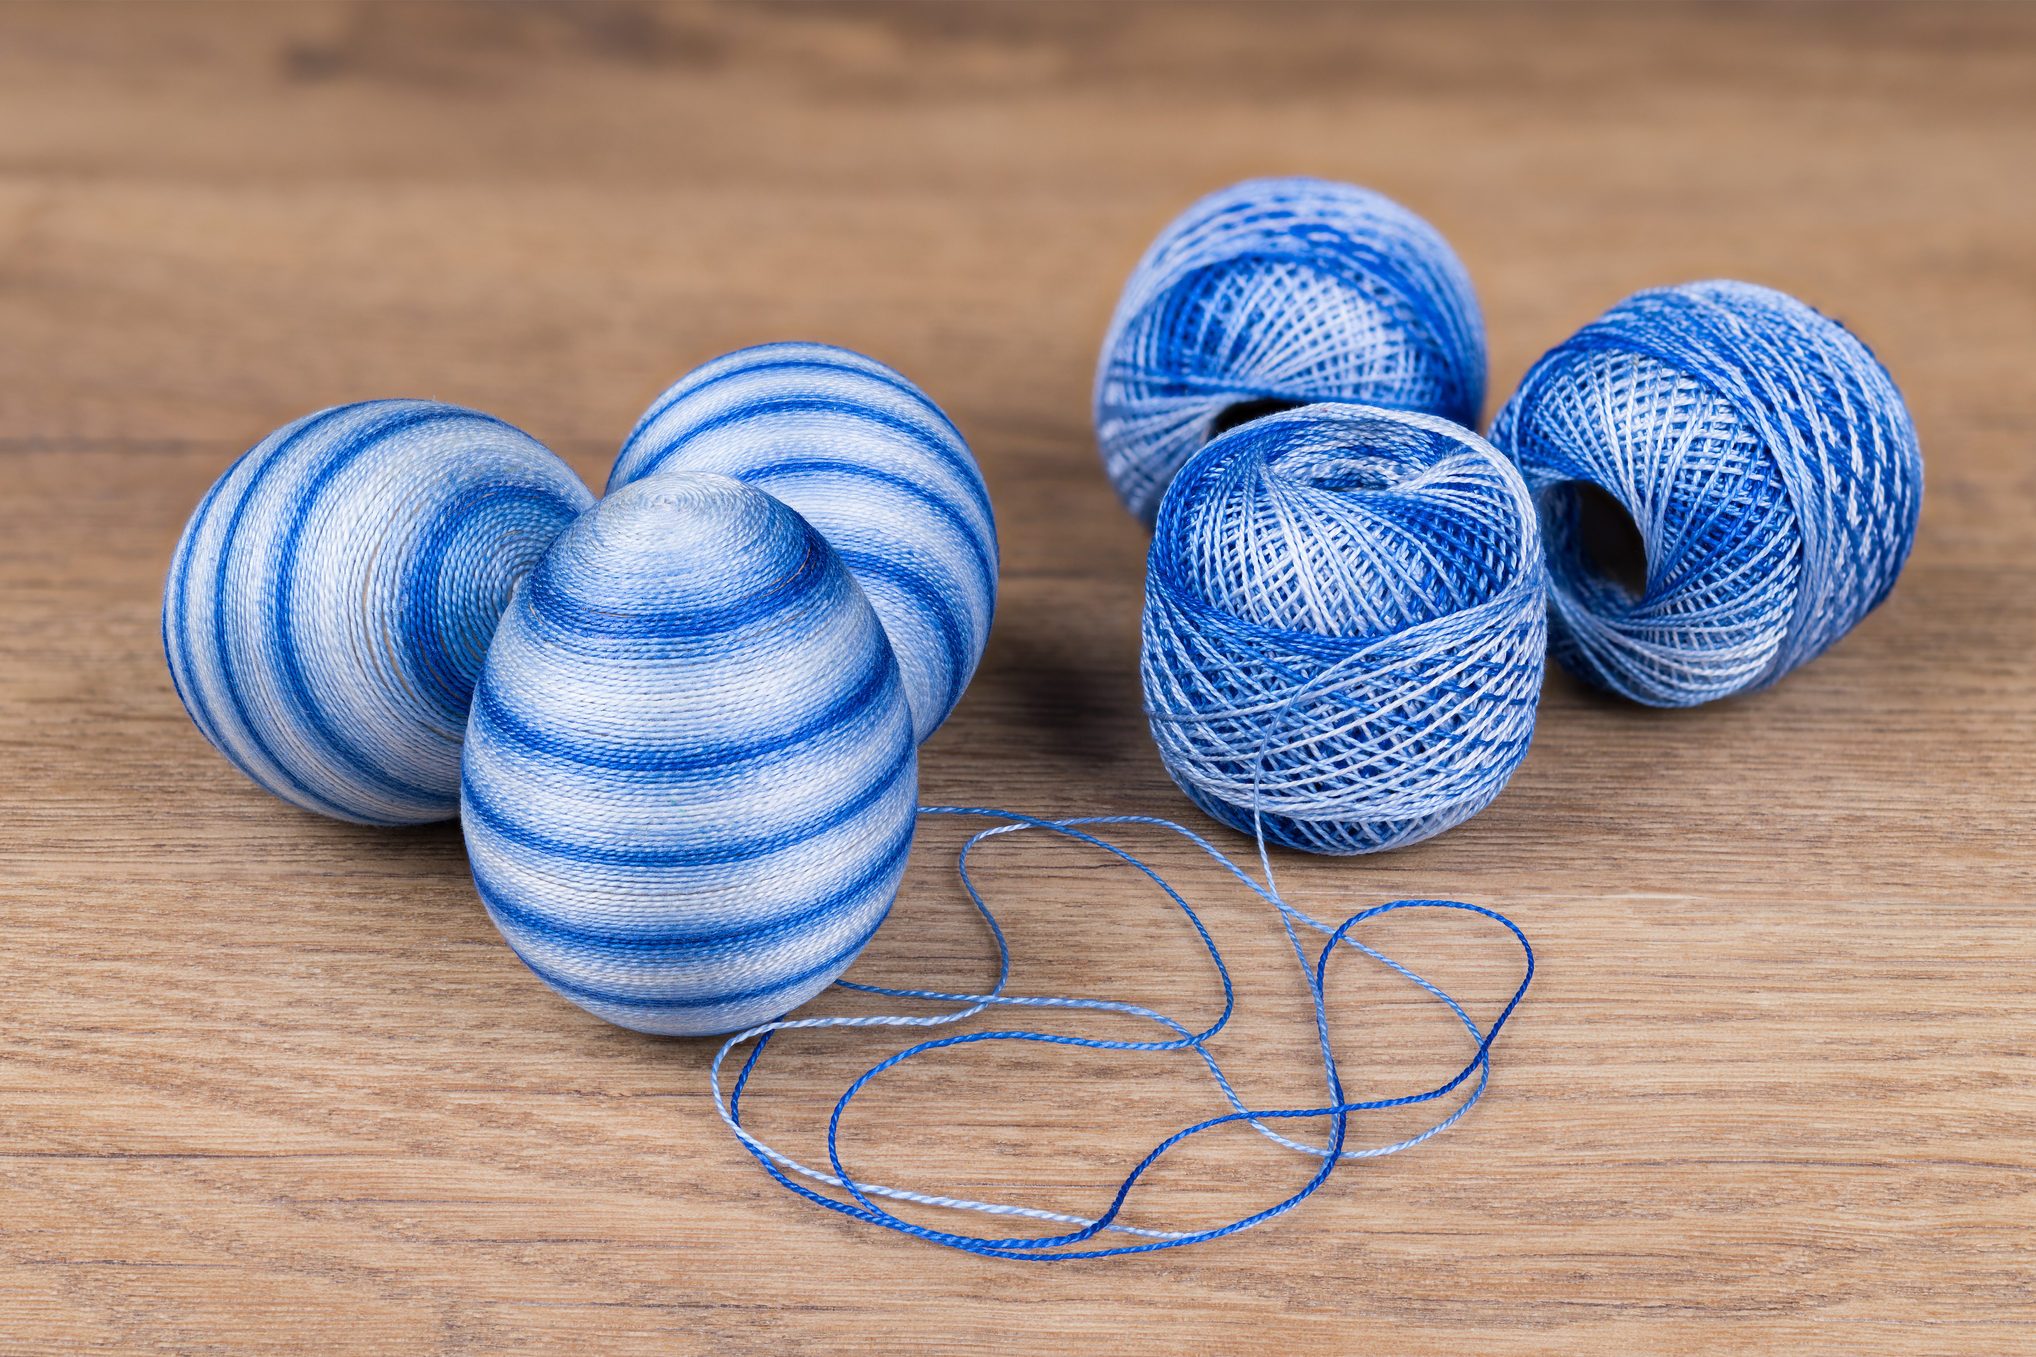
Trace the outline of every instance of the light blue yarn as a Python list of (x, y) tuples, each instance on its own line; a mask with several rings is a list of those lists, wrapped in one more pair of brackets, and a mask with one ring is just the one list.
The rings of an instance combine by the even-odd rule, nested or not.
[[(984, 817), (1003, 822), (970, 838), (960, 853), (961, 882), (992, 935), (998, 954), (997, 982), (986, 994), (959, 994), (837, 982), (846, 989), (956, 1008), (944, 1013), (791, 1018), (732, 1035), (716, 1054), (709, 1073), (716, 1106), (736, 1136), (779, 1184), (804, 1199), (852, 1218), (972, 1254), (1026, 1261), (1070, 1261), (1154, 1252), (1217, 1240), (1278, 1217), (1318, 1191), (1342, 1162), (1385, 1156), (1421, 1144), (1461, 1120), (1489, 1087), (1491, 1045), (1526, 994), (1534, 972), (1534, 954), (1522, 930), (1497, 912), (1448, 900), (1399, 900), (1358, 911), (1333, 928), (1289, 904), (1279, 893), (1262, 837), (1258, 845), (1262, 884), (1194, 833), (1168, 821), (1138, 816), (1085, 817), (1054, 821), (982, 808), (922, 807), (921, 814)], [(846, 1168), (840, 1146), (841, 1121), (851, 1102), (879, 1075), (921, 1054), (985, 1042), (1020, 1042), (1119, 1052), (1194, 1053), (1233, 1111), (1190, 1124), (1157, 1143), (1120, 1181), (1105, 1211), (1098, 1216), (957, 1197), (859, 1181)], [(1007, 995), (1011, 955), (1002, 930), (971, 877), (968, 855), (987, 838), (1028, 829), (1042, 830), (1102, 849), (1144, 873), (1182, 914), (1207, 952), (1224, 999), (1219, 1015), (1199, 1029), (1144, 1006), (1105, 999)], [(1194, 845), (1276, 910), (1310, 991), (1328, 1101), (1315, 1107), (1266, 1109), (1248, 1107), (1208, 1044), (1226, 1029), (1237, 1003), (1229, 970), (1200, 916), (1162, 875), (1127, 851), (1086, 831), (1106, 824), (1138, 824), (1165, 828)], [(829, 1170), (810, 1167), (773, 1147), (742, 1125), (742, 1099), (773, 1036), (788, 1031), (939, 1028), (1006, 1006), (1071, 1014), (1095, 1013), (1148, 1020), (1172, 1035), (1150, 1042), (1025, 1028), (975, 1031), (920, 1041), (878, 1062), (852, 1083), (835, 1104), (827, 1132)], [(1341, 947), (1355, 950), (1409, 981), (1447, 1007), (1476, 1047), (1469, 1061), (1452, 1077), (1424, 1092), (1358, 1100), (1345, 1093), (1329, 1031), (1325, 985), (1328, 963)], [(1131, 1194), (1148, 1170), (1175, 1147), (1207, 1131), (1241, 1122), (1279, 1145), (1319, 1160), (1309, 1179), (1281, 1199), (1219, 1226), (1198, 1228), (1135, 1227), (1120, 1218)], [(1356, 938), (1352, 930), (1369, 919), (1408, 908), (1465, 912), (1500, 923), (1522, 947), (1525, 965), (1520, 983), (1496, 1018), (1485, 1028), (1441, 988)], [(1474, 1078), (1469, 1094), (1426, 1129), (1391, 1143), (1350, 1148), (1346, 1136), (1351, 1115), (1443, 1100)], [(975, 1235), (929, 1227), (900, 1216), (877, 1199), (1077, 1228), (1043, 1235)], [(1326, 1144), (1297, 1141), (1274, 1127), (1327, 1121)], [(729, 1055), (747, 1041), (755, 1044), (725, 1096), (721, 1072)], [(1092, 1248), (1079, 1247), (1106, 1231), (1138, 1241)], [(1327, 939), (1312, 955), (1297, 930), (1307, 928)]]
[(1106, 471), (1128, 509), (1149, 524), (1174, 473), (1215, 433), (1233, 407), (1348, 402), (1430, 413), (1467, 425), (1477, 420), (1485, 389), (1485, 342), (1479, 308), (1466, 271), (1443, 237), (1424, 220), (1379, 193), (1312, 177), (1248, 180), (1201, 199), (1159, 234), (1128, 280), (1102, 347), (1094, 393), (1095, 426)]
[(831, 543), (860, 583), (893, 643), (919, 741), (928, 738), (958, 702), (987, 642), (996, 596), (998, 549), (989, 497), (969, 447), (947, 416), (911, 382), (882, 363), (844, 349), (813, 343), (773, 343), (732, 352), (693, 371), (654, 401), (624, 445), (609, 480), (610, 491), (665, 470), (720, 473), (764, 489), (798, 511)]
[[(1922, 461), (1914, 428), (1894, 382), (1869, 350), (1841, 325), (1780, 292), (1743, 283), (1716, 281), (1638, 293), (1540, 359), (1496, 420), (1492, 439), (1518, 463), (1537, 498), (1548, 548), (1552, 651), (1570, 670), (1605, 689), (1654, 706), (1687, 706), (1766, 686), (1827, 649), (1888, 595), (1912, 546), (1922, 494)], [(1646, 546), (1646, 586), (1637, 595), (1601, 569), (1584, 543), (1587, 486), (1595, 486), (1623, 504)]]
[(1171, 776), (1200, 808), (1233, 827), (1291, 847), (1325, 853), (1367, 853), (1412, 843), (1461, 823), (1494, 799), (1528, 751), (1541, 687), (1545, 639), (1541, 549), (1528, 490), (1506, 459), (1472, 432), (1436, 416), (1324, 403), (1253, 420), (1210, 443), (1174, 479), (1158, 518), (1148, 564), (1142, 675), (1152, 732)]
[(916, 819), (916, 748), (896, 662), (878, 619), (839, 557), (804, 519), (768, 494), (716, 474), (668, 472), (616, 490), (559, 536), (504, 613), (475, 693), (464, 758), (461, 815), (476, 886), (503, 938), (545, 983), (590, 1013), (637, 1031), (682, 1035), (724, 1033), (784, 1014), (826, 986), (849, 965), (887, 914), (904, 869)]
[(165, 585), (161, 635), (173, 682), (189, 714), (209, 742), (255, 782), (287, 801), (322, 814), (362, 823), (405, 824), (447, 819), (457, 813), (460, 748), (472, 689), (495, 625), (517, 582), (592, 496), (569, 468), (530, 436), (490, 416), (433, 401), (382, 400), (326, 409), (278, 429), (239, 458), (210, 489), (182, 532)]

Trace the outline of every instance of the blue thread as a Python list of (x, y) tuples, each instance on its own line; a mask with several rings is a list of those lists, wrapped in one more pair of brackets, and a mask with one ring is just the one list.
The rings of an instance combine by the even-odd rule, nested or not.
[(458, 757), (473, 683), (497, 618), (517, 581), (591, 496), (566, 465), (530, 437), (490, 416), (428, 401), (375, 401), (322, 411), (281, 428), (236, 460), (207, 493), (182, 533), (165, 586), (162, 632), (173, 683), (194, 723), (209, 742), (260, 786), (308, 810), (363, 823), (402, 824), (449, 818), (457, 812)]
[[(1654, 706), (1689, 706), (1768, 685), (1827, 649), (1889, 594), (1913, 543), (1922, 492), (1922, 454), (1900, 393), (1873, 354), (1841, 325), (1779, 291), (1718, 280), (1638, 293), (1549, 352), (1531, 369), (1494, 424), (1493, 441), (1518, 463), (1536, 497), (1548, 551), (1552, 653), (1575, 674), (1614, 693)], [(1589, 542), (1592, 487), (1622, 505), (1645, 546), (1645, 582), (1638, 590), (1616, 579)]]
[[(731, 1036), (717, 1053), (709, 1073), (718, 1110), (743, 1144), (780, 1186), (807, 1200), (855, 1219), (962, 1251), (1017, 1260), (1060, 1261), (1153, 1252), (1222, 1238), (1277, 1217), (1316, 1192), (1344, 1160), (1393, 1153), (1422, 1142), (1461, 1119), (1488, 1086), (1491, 1045), (1526, 993), (1534, 971), (1533, 951), (1522, 931), (1498, 912), (1454, 901), (1400, 900), (1359, 911), (1332, 928), (1297, 910), (1279, 895), (1261, 838), (1262, 885), (1200, 837), (1172, 822), (1139, 816), (1085, 817), (1055, 822), (988, 808), (926, 807), (920, 814), (984, 817), (1005, 821), (968, 839), (960, 855), (961, 882), (996, 943), (997, 982), (984, 994), (957, 994), (836, 982), (845, 989), (962, 1007), (949, 1014), (784, 1019)], [(994, 1041), (1020, 1041), (1090, 1049), (1163, 1053), (1190, 1050), (1203, 1062), (1233, 1112), (1192, 1124), (1159, 1142), (1121, 1181), (1107, 1210), (1097, 1217), (947, 1197), (858, 1181), (845, 1167), (839, 1143), (841, 1117), (851, 1102), (876, 1076), (930, 1050)], [(1023, 829), (1042, 829), (1101, 849), (1132, 865), (1160, 887), (1197, 933), (1223, 990), (1220, 1014), (1200, 1030), (1142, 1006), (1107, 1000), (1006, 995), (1010, 961), (1008, 942), (968, 871), (968, 854), (986, 838)], [(1079, 830), (1079, 825), (1116, 823), (1160, 826), (1191, 842), (1277, 910), (1309, 986), (1329, 1101), (1310, 1108), (1249, 1108), (1240, 1097), (1207, 1044), (1225, 1029), (1236, 1007), (1235, 989), (1220, 952), (1196, 911), (1159, 873), (1121, 847)], [(777, 1031), (937, 1026), (964, 1020), (997, 1005), (1092, 1011), (1144, 1018), (1176, 1034), (1174, 1040), (1138, 1042), (1026, 1030), (973, 1032), (919, 1042), (878, 1062), (852, 1083), (835, 1105), (827, 1132), (830, 1172), (804, 1166), (756, 1137), (741, 1124), (741, 1099)], [(1477, 1044), (1471, 1059), (1451, 1078), (1423, 1093), (1368, 1100), (1346, 1099), (1329, 1033), (1325, 987), (1328, 962), (1340, 947), (1351, 947), (1390, 968), (1447, 1006)], [(1173, 1231), (1131, 1226), (1118, 1219), (1131, 1192), (1148, 1169), (1175, 1146), (1206, 1131), (1242, 1121), (1282, 1145), (1322, 1160), (1303, 1186), (1280, 1201), (1215, 1228)], [(1524, 950), (1524, 976), (1497, 1018), (1483, 1029), (1456, 1001), (1430, 982), (1351, 936), (1351, 929), (1371, 918), (1411, 907), (1457, 910), (1492, 919), (1507, 929)], [(1352, 1150), (1345, 1148), (1351, 1114), (1440, 1100), (1475, 1076), (1477, 1082), (1462, 1102), (1428, 1129), (1391, 1145)], [(980, 1236), (935, 1229), (903, 1218), (876, 1203), (876, 1198), (1077, 1226), (1073, 1231), (1047, 1236)], [(1328, 1143), (1318, 1147), (1281, 1136), (1267, 1122), (1327, 1119)], [(720, 1073), (730, 1053), (745, 1042), (755, 1042), (725, 1100)], [(1107, 1230), (1145, 1238), (1143, 1243), (1088, 1249), (1075, 1248)], [(1296, 923), (1326, 936), (1312, 963), (1296, 932)], [(847, 1192), (846, 1202), (796, 1180), (793, 1175)]]
[(610, 492), (646, 477), (680, 471), (720, 473), (767, 491), (804, 516), (845, 559), (870, 600), (895, 652), (918, 741), (928, 738), (958, 702), (986, 642), (996, 599), (997, 541), (987, 490), (968, 446), (947, 416), (913, 384), (883, 363), (822, 343), (774, 343), (735, 351), (695, 369), (653, 402), (622, 447), (609, 481)]
[(1249, 180), (1201, 199), (1166, 228), (1150, 247), (1127, 283), (1104, 340), (1094, 388), (1094, 421), (1106, 471), (1128, 509), (1150, 525), (1171, 478), (1237, 406), (1349, 402), (1435, 414), (1467, 426), (1477, 419), (1486, 385), (1483, 325), (1467, 272), (1441, 235), (1424, 220), (1382, 195), (1350, 185), (1309, 178)]
[(1142, 674), (1151, 729), (1171, 776), (1198, 806), (1236, 829), (1311, 852), (1352, 853), (1394, 848), (1439, 833), (1478, 812), (1497, 795), (1528, 750), (1541, 686), (1545, 636), (1540, 548), (1529, 494), (1510, 463), (1475, 434), (1434, 416), (1324, 403), (1254, 420), (1211, 442), (1180, 471), (1161, 508), (1148, 563)]

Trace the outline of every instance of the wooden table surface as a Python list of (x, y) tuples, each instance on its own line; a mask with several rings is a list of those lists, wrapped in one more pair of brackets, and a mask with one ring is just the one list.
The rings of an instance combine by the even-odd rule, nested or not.
[[(340, 1350), (1641, 1353), (2007, 1353), (2036, 1347), (2036, 464), (2035, 13), (2032, 9), (644, 8), (0, 8), (0, 1348), (259, 1352)], [(712, 1047), (607, 1028), (547, 993), (500, 943), (472, 894), (456, 826), (379, 833), (298, 814), (252, 788), (204, 745), (172, 695), (156, 637), (160, 579), (182, 520), (228, 460), (278, 422), (344, 399), (421, 394), (493, 410), (560, 449), (595, 486), (641, 406), (681, 371), (733, 345), (824, 337), (894, 362), (947, 406), (980, 454), (1000, 518), (1005, 569), (995, 635), (971, 693), (922, 758), (927, 800), (1195, 817), (1164, 775), (1143, 724), (1135, 666), (1144, 533), (1118, 509), (1096, 463), (1086, 404), (1097, 342), (1122, 279), (1151, 234), (1195, 195), (1239, 177), (1286, 171), (1354, 179), (1408, 202), (1453, 239), (1479, 285), (1493, 346), (1492, 410), (1536, 354), (1634, 288), (1725, 274), (1776, 284), (1841, 315), (1875, 346), (1910, 396), (1929, 471), (1919, 543), (1894, 597), (1833, 652), (1769, 693), (1677, 714), (1620, 706), (1552, 673), (1533, 752), (1503, 798), (1459, 831), (1375, 860), (1278, 860), (1289, 893), (1327, 914), (1402, 895), (1448, 895), (1505, 909), (1532, 934), (1542, 966), (1480, 1107), (1434, 1143), (1341, 1173), (1303, 1209), (1236, 1238), (1163, 1256), (1047, 1268), (958, 1255), (817, 1211), (775, 1188), (714, 1118), (704, 1080)], [(976, 1047), (890, 1078), (848, 1127), (851, 1162), (878, 1179), (1090, 1210), (1144, 1146), (1221, 1106), (1190, 1060)], [(1184, 1015), (1212, 1012), (1216, 987), (1156, 891), (1090, 855), (1014, 844), (985, 855), (1027, 992), (1123, 994)], [(1242, 1014), (1221, 1048), (1262, 1105), (1316, 1093), (1305, 998), (1272, 917), (1210, 864), (1142, 835), (1207, 916), (1238, 977)], [(852, 974), (870, 982), (982, 985), (990, 951), (951, 875), (957, 826), (927, 825), (896, 914)], [(1406, 1093), (1465, 1054), (1440, 1010), (1352, 964), (1335, 986), (1351, 1086)], [(1312, 1166), (1241, 1131), (1185, 1152), (1136, 1201), (1138, 1220), (1214, 1222), (1284, 1196)], [(891, 1045), (865, 1037), (786, 1042), (758, 1089), (760, 1123), (809, 1155), (834, 1094)], [(1493, 931), (1389, 919), (1369, 933), (1491, 1015), (1516, 961)]]

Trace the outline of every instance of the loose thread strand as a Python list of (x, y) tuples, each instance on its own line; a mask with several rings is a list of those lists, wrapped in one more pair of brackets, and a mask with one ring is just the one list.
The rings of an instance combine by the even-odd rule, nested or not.
[[(1148, 816), (1096, 816), (1049, 820), (989, 808), (921, 806), (920, 814), (1003, 820), (969, 838), (958, 855), (959, 878), (997, 946), (997, 978), (989, 992), (972, 994), (835, 982), (844, 989), (916, 1001), (962, 1005), (951, 1013), (789, 1019), (763, 1024), (728, 1038), (711, 1063), (710, 1082), (717, 1109), (730, 1129), (777, 1183), (796, 1195), (850, 1217), (964, 1252), (1044, 1262), (1150, 1252), (1218, 1239), (1279, 1216), (1315, 1194), (1344, 1160), (1382, 1156), (1418, 1145), (1456, 1123), (1487, 1090), (1491, 1045), (1524, 996), (1534, 972), (1533, 951), (1523, 931), (1497, 911), (1455, 901), (1408, 899), (1372, 906), (1331, 927), (1289, 904), (1279, 892), (1261, 838), (1259, 848), (1265, 880), (1260, 883), (1199, 835), (1171, 821)], [(1119, 1183), (1106, 1210), (1097, 1217), (940, 1195), (857, 1180), (842, 1161), (840, 1126), (850, 1104), (879, 1074), (932, 1051), (992, 1041), (1016, 1041), (1102, 1050), (1161, 1052), (1193, 1050), (1232, 1110), (1184, 1127), (1155, 1144)], [(1039, 829), (1103, 850), (1143, 872), (1188, 920), (1215, 970), (1224, 995), (1221, 1012), (1200, 1030), (1140, 1005), (1115, 1000), (1006, 994), (1011, 960), (1008, 939), (970, 874), (969, 855), (986, 838)], [(1079, 827), (1117, 824), (1159, 827), (1188, 840), (1278, 912), (1303, 973), (1313, 1005), (1327, 1102), (1304, 1108), (1250, 1108), (1208, 1045), (1226, 1028), (1237, 1006), (1234, 985), (1219, 948), (1197, 912), (1160, 873), (1127, 850)], [(1016, 1028), (963, 1033), (920, 1041), (877, 1062), (848, 1086), (828, 1117), (827, 1150), (831, 1172), (807, 1166), (763, 1141), (742, 1124), (742, 1101), (772, 1036), (781, 1031), (881, 1027), (929, 1028), (960, 1022), (1000, 1006), (1101, 1012), (1143, 1019), (1173, 1034), (1168, 1040), (1129, 1041)], [(1471, 1058), (1448, 1081), (1421, 1093), (1376, 1099), (1347, 1099), (1329, 1031), (1325, 981), (1331, 958), (1346, 946), (1380, 963), (1445, 1005), (1477, 1043)], [(1177, 1145), (1211, 1130), (1241, 1121), (1285, 1148), (1321, 1158), (1316, 1171), (1287, 1198), (1218, 1227), (1163, 1231), (1120, 1221), (1128, 1197), (1149, 1169)], [(1526, 958), (1522, 979), (1497, 1019), (1484, 1029), (1442, 988), (1351, 935), (1354, 927), (1385, 914), (1411, 908), (1456, 910), (1488, 918), (1508, 929)], [(1468, 1096), (1445, 1116), (1413, 1136), (1382, 1146), (1346, 1149), (1348, 1117), (1355, 1113), (1416, 1105), (1445, 1098), (1475, 1076)], [(905, 1219), (879, 1204), (879, 1199), (1074, 1227), (1057, 1235), (998, 1237), (943, 1230)], [(1327, 1143), (1318, 1147), (1278, 1134), (1269, 1122), (1328, 1120)], [(725, 1098), (720, 1074), (728, 1055), (745, 1043), (754, 1043)], [(1106, 1231), (1137, 1238), (1138, 1243), (1079, 1249)], [(1326, 937), (1313, 960), (1300, 940), (1297, 924)], [(807, 1182), (847, 1193), (848, 1201), (825, 1194)]]

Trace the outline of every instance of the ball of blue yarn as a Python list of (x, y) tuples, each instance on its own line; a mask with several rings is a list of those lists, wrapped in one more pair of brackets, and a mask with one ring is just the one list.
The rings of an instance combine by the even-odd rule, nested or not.
[(472, 690), (498, 618), (525, 572), (592, 497), (570, 468), (532, 437), (490, 416), (433, 401), (383, 400), (326, 409), (278, 429), (239, 458), (208, 491), (182, 532), (165, 585), (161, 635), (175, 688), (201, 734), (252, 780), (284, 800), (331, 817), (372, 824), (405, 824), (447, 819), (457, 813), (460, 751)]
[[(1548, 353), (1531, 369), (1496, 421), (1492, 440), (1517, 462), (1537, 498), (1548, 555), (1552, 652), (1574, 673), (1610, 691), (1653, 706), (1689, 706), (1769, 684), (1828, 648), (1888, 595), (1911, 548), (1921, 502), (1922, 462), (1914, 427), (1892, 379), (1870, 351), (1841, 325), (1781, 292), (1739, 282), (1713, 281), (1638, 293)], [(1621, 579), (1609, 542), (1636, 529), (1645, 552), (1644, 578)], [(1623, 506), (1629, 526), (1603, 497)]]
[(833, 545), (865, 591), (895, 649), (919, 741), (931, 735), (959, 701), (987, 642), (995, 601), (999, 554), (991, 505), (979, 469), (964, 439), (946, 415), (911, 382), (884, 364), (845, 349), (814, 343), (775, 343), (739, 350), (701, 365), (661, 395), (639, 421), (621, 451), (609, 481), (610, 491), (654, 474), (675, 470), (720, 473), (764, 489), (799, 512)]
[(1201, 199), (1162, 232), (1138, 264), (1122, 294), (1102, 348), (1094, 392), (1095, 425), (1105, 467), (1124, 504), (1149, 524), (1176, 470), (1211, 437), (1251, 413), (1315, 402), (1347, 402), (1436, 414), (1467, 426), (1476, 420), (1483, 401), (1486, 365), (1482, 318), (1466, 271), (1443, 237), (1426, 221), (1379, 193), (1312, 177), (1249, 180)]
[(1527, 751), (1542, 683), (1545, 631), (1540, 544), (1528, 491), (1507, 459), (1473, 433), (1438, 417), (1325, 403), (1251, 421), (1208, 444), (1178, 474), (1161, 508), (1149, 557), (1142, 676), (1152, 731), (1171, 776), (1200, 808), (1234, 827), (1283, 845), (1323, 853), (1371, 852), (1412, 843), (1465, 821), (1497, 796)]
[(916, 747), (896, 661), (877, 617), (838, 556), (803, 518), (769, 495), (716, 474), (666, 473), (616, 490), (564, 532), (518, 591), (492, 642), (473, 705), (464, 758), (462, 821), (478, 893), (506, 941), (543, 981), (588, 1012), (637, 1031), (687, 1035), (726, 1032), (781, 1015), (823, 988), (848, 966), (885, 917), (905, 867), (916, 814)]

